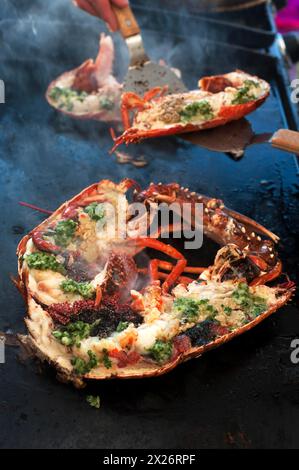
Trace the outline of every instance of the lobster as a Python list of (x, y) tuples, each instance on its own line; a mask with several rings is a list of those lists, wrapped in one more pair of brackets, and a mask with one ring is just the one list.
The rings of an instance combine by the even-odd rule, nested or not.
[(109, 121), (116, 122), (120, 121), (120, 100), (122, 92), (122, 86), (112, 74), (112, 68), (114, 57), (114, 46), (111, 37), (102, 33), (100, 37), (98, 56), (95, 61), (91, 59), (86, 60), (82, 65), (73, 70), (66, 72), (50, 83), (46, 93), (46, 99), (51, 106), (70, 117), (85, 120), (93, 119), (93, 120), (109, 122)]
[[(107, 245), (103, 251), (111, 256), (116, 251), (131, 257), (148, 248), (161, 252), (176, 261), (175, 265), (155, 258), (150, 261), (149, 270), (150, 277), (153, 281), (164, 278), (162, 289), (166, 294), (179, 279), (188, 283), (193, 278), (181, 277), (184, 273), (195, 274), (200, 274), (202, 278), (217, 279), (219, 282), (236, 277), (245, 278), (250, 285), (257, 285), (264, 284), (273, 280), (281, 274), (282, 264), (277, 254), (276, 245), (280, 238), (255, 221), (245, 216), (225, 207), (223, 201), (196, 193), (175, 183), (165, 184), (157, 184), (151, 183), (147, 189), (142, 190), (134, 180), (126, 179), (118, 185), (106, 180), (92, 186), (68, 203), (62, 207), (60, 220), (77, 219), (77, 210), (95, 202), (102, 203), (111, 202), (115, 203), (118, 196), (125, 198), (125, 194), (130, 188), (134, 188), (133, 202), (142, 202), (148, 209), (154, 204), (165, 203), (170, 205), (175, 202), (182, 208), (186, 202), (191, 208), (191, 221), (194, 228), (196, 224), (195, 217), (195, 204), (201, 203), (203, 207), (203, 228), (204, 234), (222, 246), (217, 255), (214, 265), (208, 268), (187, 266), (187, 261), (184, 255), (171, 245), (164, 243), (157, 238), (164, 232), (161, 226), (154, 238), (147, 235), (150, 227), (148, 226), (146, 232), (135, 238), (127, 238), (123, 240), (112, 239), (103, 241)], [(52, 243), (44, 237), (53, 225), (53, 215), (49, 219), (31, 233), (33, 243), (38, 250), (51, 253), (62, 253), (62, 248)], [(170, 271), (167, 276), (159, 270)], [(167, 231), (171, 233), (172, 227), (166, 227)]]
[[(224, 206), (221, 200), (196, 193), (176, 183), (164, 184), (150, 184), (144, 191), (133, 179), (126, 179), (117, 184), (107, 179), (92, 185), (64, 204), (39, 226), (21, 240), (17, 251), (19, 262), (19, 287), (27, 299), (29, 312), (26, 322), (30, 335), (30, 342), (39, 355), (54, 363), (56, 368), (69, 380), (82, 385), (81, 377), (74, 375), (71, 363), (71, 353), (55, 343), (53, 350), (53, 325), (66, 325), (74, 319), (105, 318), (111, 327), (112, 318), (133, 322), (137, 330), (122, 338), (121, 348), (113, 346), (107, 353), (118, 369), (111, 370), (99, 368), (85, 374), (84, 378), (129, 377), (142, 377), (162, 374), (170, 370), (179, 363), (219, 345), (254, 326), (287, 302), (294, 292), (294, 283), (290, 281), (268, 288), (265, 284), (278, 278), (283, 270), (276, 248), (279, 238), (257, 222)], [(132, 348), (143, 315), (148, 315), (159, 322), (165, 305), (173, 301), (178, 291), (188, 292), (188, 288), (229, 289), (242, 282), (254, 289), (260, 287), (270, 290), (275, 300), (265, 311), (242, 326), (232, 331), (221, 325), (207, 323), (209, 338), (204, 345), (191, 342), (194, 334), (191, 327), (189, 338), (184, 333), (174, 337), (170, 361), (163, 365), (154, 364)], [(161, 204), (172, 205), (175, 201), (177, 209), (188, 203), (191, 225), (197, 228), (196, 204), (203, 204), (203, 228), (205, 235), (221, 245), (211, 266), (189, 266), (185, 254), (162, 240), (164, 232), (175, 232), (177, 228), (175, 224), (165, 227), (160, 223), (153, 236), (151, 230), (153, 221), (150, 209)], [(100, 232), (95, 239), (90, 231), (90, 220), (85, 211), (93, 203), (113, 205), (117, 220), (124, 216), (127, 225), (133, 224), (124, 237), (118, 237), (112, 232)], [(94, 299), (83, 300), (73, 296), (74, 302), (49, 300), (49, 295), (55, 294), (65, 274), (76, 281), (91, 282), (96, 291)], [(29, 254), (37, 251), (51, 254), (64, 265), (64, 274), (52, 273), (49, 281), (47, 272), (29, 268), (26, 260)], [(51, 243), (47, 236), (59, 221), (74, 221), (77, 227), (75, 236), (80, 242), (79, 247), (73, 242), (63, 247)], [(146, 212), (140, 217), (145, 223), (137, 234), (134, 228), (139, 221), (138, 216), (134, 221), (131, 209), (135, 203), (143, 204)], [(149, 257), (146, 267), (140, 265), (140, 256), (146, 248), (157, 251), (157, 255)], [(164, 253), (170, 260), (161, 260), (158, 253)], [(101, 331), (105, 331), (105, 325), (100, 325)], [(130, 203), (127, 193), (131, 189)], [(107, 216), (107, 225), (112, 220)], [(115, 331), (116, 323), (110, 332)]]
[[(151, 89), (142, 97), (131, 92), (123, 93), (121, 100), (121, 113), (125, 131), (117, 138), (113, 130), (111, 132), (114, 143), (111, 153), (122, 143), (129, 144), (138, 142), (144, 139), (198, 131), (221, 126), (231, 121), (239, 119), (252, 112), (262, 104), (269, 95), (270, 87), (267, 82), (259, 78), (238, 70), (224, 75), (205, 77), (198, 81), (200, 89), (180, 94), (166, 95), (167, 87), (162, 88), (158, 87)], [(132, 124), (130, 120), (130, 115), (133, 110), (136, 110)]]

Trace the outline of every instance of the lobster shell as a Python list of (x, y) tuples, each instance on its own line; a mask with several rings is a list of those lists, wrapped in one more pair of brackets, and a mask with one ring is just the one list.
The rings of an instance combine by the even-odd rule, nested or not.
[[(74, 374), (72, 366), (64, 347), (59, 345), (59, 351), (53, 354), (51, 341), (57, 341), (46, 335), (45, 340), (41, 335), (44, 325), (52, 321), (47, 312), (35, 299), (28, 286), (28, 271), (22, 270), (22, 260), (26, 250), (27, 243), (31, 236), (31, 232), (20, 241), (17, 248), (18, 264), (18, 277), (16, 284), (26, 301), (28, 309), (25, 321), (28, 331), (28, 336), (21, 337), (22, 341), (31, 347), (37, 357), (53, 365), (56, 369), (60, 380), (72, 382), (77, 387), (83, 387), (85, 379), (93, 379), (97, 380), (111, 378), (138, 378), (158, 376), (170, 371), (180, 364), (192, 358), (199, 357), (204, 353), (225, 343), (251, 329), (275, 312), (290, 300), (294, 292), (295, 288), (292, 282), (276, 287), (280, 293), (277, 303), (249, 323), (202, 346), (192, 347), (179, 355), (172, 361), (160, 366), (150, 361), (143, 360), (133, 365), (128, 365), (124, 368), (117, 368), (116, 372), (106, 368), (96, 369), (80, 377)], [(127, 187), (132, 184), (132, 180), (123, 180), (118, 186), (107, 180), (103, 180), (99, 183), (93, 184), (68, 201), (64, 203), (47, 219), (33, 230), (40, 229), (62, 215), (66, 208), (93, 194), (100, 188), (111, 185), (120, 193), (124, 193)]]
[[(174, 123), (170, 125), (165, 125), (158, 128), (148, 129), (144, 129), (139, 127), (137, 120), (139, 113), (142, 112), (142, 98), (139, 97), (139, 104), (127, 109), (137, 109), (132, 124), (127, 123), (126, 101), (131, 99), (127, 97), (131, 94), (126, 92), (122, 96), (122, 109), (123, 121), (126, 129), (121, 135), (116, 138), (113, 135), (114, 141), (114, 145), (111, 150), (112, 153), (117, 147), (123, 143), (127, 144), (137, 143), (145, 139), (194, 132), (222, 126), (232, 121), (238, 120), (254, 111), (263, 104), (269, 95), (270, 91), (270, 87), (268, 83), (254, 76), (249, 75), (242, 71), (237, 70), (234, 72), (217, 76), (204, 77), (198, 81), (201, 90), (216, 94), (225, 90), (226, 87), (238, 85), (238, 78), (235, 78), (235, 83), (229, 81), (233, 75), (238, 75), (244, 79), (255, 79), (262, 83), (265, 89), (261, 96), (253, 100), (240, 104), (236, 104), (232, 105), (224, 104), (220, 107), (216, 117), (196, 124), (188, 123), (189, 124), (178, 123)], [(163, 102), (163, 90), (161, 90), (162, 95), (158, 98), (154, 96), (153, 98), (144, 100), (144, 105), (148, 105), (147, 112), (149, 113), (151, 109), (151, 105), (155, 102), (159, 103)], [(188, 96), (188, 93), (174, 96)]]
[[(121, 120), (119, 109), (119, 105), (114, 107), (117, 108), (111, 112), (105, 110), (93, 111), (81, 113), (76, 113), (69, 111), (65, 109), (58, 109), (56, 103), (51, 97), (51, 92), (63, 78), (67, 79), (68, 77), (73, 78), (80, 67), (79, 67), (71, 71), (66, 72), (61, 76), (51, 82), (47, 90), (45, 95), (46, 99), (50, 105), (54, 108), (58, 110), (67, 116), (75, 119), (84, 120), (92, 120), (108, 122), (120, 122)], [(121, 100), (120, 99), (122, 88), (120, 84), (118, 92), (115, 87), (111, 87), (111, 91), (115, 94), (116, 98), (116, 102)], [(101, 92), (104, 96), (109, 90), (109, 85), (101, 90)]]
[[(66, 72), (61, 75), (50, 83), (45, 95), (47, 101), (55, 109), (72, 118), (83, 120), (94, 120), (108, 122), (120, 122), (120, 101), (122, 90), (122, 85), (116, 80), (112, 74), (112, 66), (114, 58), (114, 48), (112, 40), (110, 36), (106, 36), (102, 33), (100, 37), (99, 52), (96, 60), (89, 59), (75, 69)], [(114, 108), (110, 110), (106, 109), (96, 110), (89, 110), (78, 112), (72, 111), (59, 107), (57, 102), (51, 96), (51, 91), (56, 87), (62, 84), (68, 84), (68, 87), (73, 88), (76, 83), (78, 75), (84, 76), (86, 83), (81, 86), (81, 91), (85, 91), (90, 96), (94, 90), (98, 100), (102, 97), (110, 96), (113, 98)], [(93, 90), (88, 87), (89, 72), (98, 68), (97, 72), (103, 74), (101, 86), (95, 86)]]

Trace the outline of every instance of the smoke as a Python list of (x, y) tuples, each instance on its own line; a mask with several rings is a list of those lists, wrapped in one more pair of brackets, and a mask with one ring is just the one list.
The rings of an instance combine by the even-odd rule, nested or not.
[[(0, 27), (2, 53), (5, 58), (18, 61), (34, 60), (43, 63), (42, 87), (46, 88), (49, 82), (65, 71), (76, 67), (88, 58), (93, 58), (97, 56), (99, 36), (101, 32), (109, 33), (104, 22), (73, 6), (71, 0), (52, 0), (48, 3), (44, 0), (1, 0), (1, 11), (2, 21)], [(171, 11), (158, 15), (147, 9), (144, 2), (131, 1), (132, 5), (143, 32), (144, 42), (149, 56), (154, 60), (164, 59), (169, 65), (176, 67), (182, 61), (180, 50), (182, 41), (186, 35), (190, 38), (190, 27), (196, 29), (196, 21), (189, 26), (184, 15), (188, 11), (182, 2), (180, 8), (181, 17)], [(121, 81), (127, 70), (129, 58), (126, 45), (119, 33), (114, 33), (113, 38), (116, 54), (114, 68), (116, 77)], [(201, 46), (194, 35), (191, 39), (199, 64), (201, 61)], [(196, 86), (196, 80), (190, 81), (188, 71), (185, 75), (189, 86)], [(168, 31), (173, 32), (175, 26), (175, 31), (180, 32), (177, 36), (170, 36)], [(202, 38), (206, 35), (203, 24), (200, 29)], [(209, 36), (214, 36), (214, 30), (210, 28)]]
[[(34, 60), (43, 63), (43, 76), (38, 78), (44, 88), (55, 78), (66, 70), (76, 67), (88, 58), (97, 57), (99, 34), (108, 31), (104, 22), (75, 7), (70, 0), (16, 0), (1, 0), (1, 11), (2, 21), (0, 27), (2, 53), (5, 58), (18, 61)], [(189, 88), (195, 88), (200, 75), (209, 73), (212, 67), (215, 71), (215, 60), (211, 65), (207, 59), (210, 55), (207, 51), (216, 46), (221, 48), (223, 42), (229, 42), (227, 30), (210, 19), (199, 16), (190, 15), (190, 10), (197, 12), (215, 2), (192, 0), (185, 2), (171, 0), (163, 2), (163, 10), (159, 1), (152, 1), (150, 7), (142, 0), (132, 0), (131, 4), (142, 29), (145, 46), (149, 56), (156, 61), (163, 59), (171, 66), (181, 69), (183, 80)], [(115, 75), (121, 82), (128, 67), (128, 53), (126, 45), (118, 32), (113, 35), (116, 54), (114, 67)], [(194, 60), (185, 61), (188, 56)], [(154, 13), (152, 9), (158, 9)]]
[(97, 54), (99, 34), (103, 31), (107, 31), (105, 24), (97, 18), (93, 17), (74, 7), (71, 0), (52, 0), (48, 3), (43, 0), (2, 0), (4, 4), (4, 19), (1, 24), (1, 31), (5, 57), (18, 60), (34, 59), (44, 61), (57, 61), (57, 66), (66, 67), (77, 65), (89, 57), (93, 57)]

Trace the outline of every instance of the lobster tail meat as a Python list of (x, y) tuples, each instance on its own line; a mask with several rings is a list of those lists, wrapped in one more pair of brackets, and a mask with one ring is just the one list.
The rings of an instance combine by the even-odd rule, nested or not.
[[(199, 90), (195, 90), (184, 93), (165, 96), (165, 89), (155, 89), (147, 93), (143, 98), (131, 93), (123, 93), (121, 101), (122, 117), (125, 129), (124, 133), (116, 139), (112, 151), (122, 143), (130, 144), (149, 138), (197, 131), (223, 125), (231, 121), (239, 119), (252, 112), (263, 103), (269, 94), (271, 88), (267, 82), (259, 78), (238, 70), (227, 74), (202, 78), (199, 82)], [(130, 124), (130, 113), (136, 109), (131, 125)]]
[[(269, 287), (266, 283), (279, 277), (282, 268), (275, 246), (278, 238), (255, 221), (227, 209), (222, 201), (199, 194), (177, 184), (152, 184), (143, 191), (134, 180), (126, 179), (117, 184), (105, 179), (89, 187), (59, 208), (47, 219), (21, 240), (18, 249), (19, 278), (18, 285), (28, 304), (28, 314), (25, 320), (29, 332), (27, 340), (40, 358), (52, 363), (63, 377), (77, 385), (82, 385), (86, 379), (145, 377), (163, 374), (183, 362), (215, 347), (252, 328), (287, 302), (296, 288), (291, 281)], [(197, 227), (195, 204), (203, 204), (203, 228), (206, 235), (212, 238), (222, 246), (216, 254), (214, 263), (210, 267), (189, 266), (185, 251), (179, 251), (170, 244), (156, 238), (163, 235), (164, 227), (160, 225), (154, 238), (145, 233), (136, 236), (129, 230), (124, 234), (115, 230), (119, 222), (130, 225), (135, 201), (144, 204), (148, 230), (151, 228), (151, 215), (148, 211), (162, 203), (170, 206), (174, 201), (180, 209), (187, 202), (192, 226)], [(150, 255), (143, 253), (148, 262), (140, 265), (140, 253), (150, 248)], [(127, 192), (134, 188), (133, 202), (129, 202)], [(168, 261), (159, 259), (160, 253), (168, 257)], [(169, 225), (170, 233), (178, 227)], [(187, 213), (181, 212), (182, 222)]]

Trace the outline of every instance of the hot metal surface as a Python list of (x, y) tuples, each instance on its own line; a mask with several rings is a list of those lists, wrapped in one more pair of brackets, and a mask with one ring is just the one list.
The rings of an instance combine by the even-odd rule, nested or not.
[[(42, 215), (18, 205), (16, 201), (23, 200), (52, 210), (88, 185), (105, 177), (117, 181), (125, 177), (136, 178), (144, 187), (151, 181), (176, 181), (197, 191), (223, 199), (228, 206), (257, 220), (281, 237), (281, 254), (285, 268), (293, 280), (298, 262), (298, 181), (293, 157), (264, 144), (248, 148), (243, 159), (236, 162), (225, 155), (205, 150), (179, 138), (166, 138), (145, 142), (127, 150), (137, 156), (143, 154), (150, 164), (142, 169), (118, 164), (108, 154), (111, 144), (108, 126), (100, 123), (74, 121), (57, 113), (48, 106), (43, 96), (49, 82), (67, 68), (72, 68), (96, 53), (100, 23), (57, 0), (46, 11), (44, 0), (32, 3), (19, 1), (4, 1), (3, 11), (10, 19), (0, 21), (1, 53), (1, 78), (6, 82), (6, 105), (0, 105), (1, 140), (0, 144), (1, 224), (1, 277), (2, 281), (0, 331), (23, 331), (24, 303), (8, 277), (16, 272), (15, 248), (20, 238), (42, 220)], [(130, 381), (109, 381), (91, 385), (83, 392), (55, 381), (55, 373), (46, 366), (41, 372), (32, 361), (16, 361), (17, 349), (6, 347), (6, 364), (0, 364), (0, 447), (66, 448), (136, 448), (299, 447), (299, 366), (290, 362), (290, 342), (299, 335), (299, 316), (294, 303), (285, 307), (253, 330), (223, 347), (183, 365), (164, 377)], [(286, 125), (285, 103), (281, 101), (282, 80), (275, 60), (267, 55), (228, 45), (201, 41), (196, 32), (189, 39), (145, 30), (144, 36), (153, 60), (163, 58), (183, 71), (183, 78), (189, 87), (194, 87), (202, 74), (228, 71), (237, 67), (256, 73), (271, 81), (272, 92), (268, 101), (249, 118), (255, 132), (272, 132)], [(207, 241), (199, 256), (206, 263), (212, 260), (216, 247)], [(86, 405), (85, 396), (89, 393), (101, 396), (101, 410), (96, 410)], [(116, 34), (118, 76), (125, 72), (126, 64), (119, 61), (124, 48)]]

